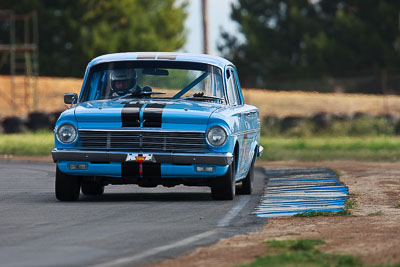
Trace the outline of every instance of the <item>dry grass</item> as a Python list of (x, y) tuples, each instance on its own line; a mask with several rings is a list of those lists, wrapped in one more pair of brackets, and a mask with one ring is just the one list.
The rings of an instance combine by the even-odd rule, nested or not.
[[(280, 92), (267, 90), (251, 89), (245, 89), (244, 92), (246, 102), (259, 107), (261, 116), (273, 114), (282, 117), (290, 115), (308, 115), (323, 112), (341, 114), (352, 114), (356, 112), (367, 112), (374, 115), (389, 113), (400, 117), (400, 96), (387, 96), (385, 97), (372, 95), (354, 94), (343, 94), (304, 92)], [(52, 111), (64, 109), (63, 98), (63, 93), (68, 92), (74, 92), (79, 93), (83, 79), (73, 78), (40, 77), (38, 80), (38, 109), (45, 111)], [(27, 94), (31, 96), (27, 102), (24, 97), (24, 86), (20, 87), (16, 92), (16, 100), (18, 107), (16, 113), (12, 108), (11, 101), (10, 76), (0, 76), (0, 113), (2, 117), (16, 114), (23, 115), (32, 109), (32, 91), (27, 90)], [(21, 76), (16, 78), (16, 84), (22, 85), (25, 79)]]
[(391, 114), (396, 116), (400, 116), (400, 96), (380, 96), (374, 95), (352, 94), (319, 93), (315, 92), (300, 92), (296, 91), (290, 92), (286, 91), (282, 92), (266, 90), (249, 89), (245, 89), (244, 92), (246, 102), (256, 106), (260, 109), (260, 116), (271, 115), (282, 117), (293, 115), (306, 115), (306, 116), (320, 112), (339, 114), (352, 114), (358, 112), (364, 112), (376, 115), (381, 114)]
[[(63, 94), (67, 92), (74, 92), (79, 93), (82, 83), (82, 79), (70, 78), (40, 77), (37, 82), (38, 110), (52, 112), (50, 111), (64, 110)], [(24, 77), (19, 75), (16, 79), (17, 90), (15, 92), (15, 101), (17, 105), (17, 111), (13, 110), (11, 98), (10, 80), (10, 76), (0, 76), (0, 113), (1, 117), (13, 115), (26, 115), (27, 112), (32, 111), (33, 107), (33, 91), (31, 88), (25, 91), (24, 84)], [(25, 95), (29, 96), (26, 99)]]

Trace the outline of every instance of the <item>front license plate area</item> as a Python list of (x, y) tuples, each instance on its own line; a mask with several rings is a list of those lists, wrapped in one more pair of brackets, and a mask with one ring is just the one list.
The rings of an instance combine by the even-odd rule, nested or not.
[(136, 162), (140, 163), (147, 162), (154, 162), (152, 154), (139, 154), (132, 153), (128, 154), (125, 161), (128, 162)]

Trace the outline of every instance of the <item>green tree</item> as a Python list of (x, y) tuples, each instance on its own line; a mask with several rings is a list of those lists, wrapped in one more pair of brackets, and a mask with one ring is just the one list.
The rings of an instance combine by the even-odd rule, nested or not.
[(242, 83), (246, 86), (265, 87), (267, 79), (292, 79), (330, 76), (335, 77), (358, 73), (367, 73), (384, 71), (396, 68), (400, 62), (400, 47), (399, 18), (400, 2), (391, 0), (343, 0), (339, 1), (321, 0), (239, 0), (237, 4), (232, 6), (232, 19), (238, 22), (246, 39), (246, 43), (239, 43), (234, 37), (224, 32), (223, 37), (224, 42), (219, 48), (225, 55), (236, 63), (240, 69)]
[[(88, 62), (94, 57), (106, 53), (136, 51), (174, 51), (184, 46), (186, 34), (184, 28), (184, 22), (186, 18), (186, 2), (173, 0), (78, 0), (74, 1), (60, 0), (1, 0), (0, 9), (13, 9), (18, 15), (36, 9), (39, 13), (39, 35), (40, 41), (39, 48), (40, 74), (52, 76), (72, 76), (81, 77)], [(0, 34), (0, 43), (2, 38)]]

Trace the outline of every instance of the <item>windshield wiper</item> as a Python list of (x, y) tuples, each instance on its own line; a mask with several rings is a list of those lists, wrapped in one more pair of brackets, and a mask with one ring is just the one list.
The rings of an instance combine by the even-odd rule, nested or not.
[(128, 96), (135, 98), (136, 97), (138, 97), (139, 98), (147, 96), (156, 95), (167, 94), (164, 92), (155, 92), (145, 91), (143, 92), (133, 93)]
[(111, 101), (117, 101), (117, 100), (126, 98), (132, 94), (127, 94), (114, 98), (112, 98)]
[(190, 100), (203, 101), (218, 100), (220, 104), (221, 103), (224, 103), (224, 99), (220, 97), (213, 96), (201, 95), (192, 95), (194, 96), (189, 96), (181, 99), (186, 100)]
[(131, 98), (142, 98), (153, 95), (158, 95), (167, 94), (163, 92), (139, 92), (137, 93), (131, 93), (115, 98), (111, 100), (115, 101), (120, 99)]

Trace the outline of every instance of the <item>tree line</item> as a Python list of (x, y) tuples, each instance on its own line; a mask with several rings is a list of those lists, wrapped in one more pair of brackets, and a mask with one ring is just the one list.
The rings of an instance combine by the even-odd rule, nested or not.
[(389, 72), (399, 70), (400, 56), (400, 1), (392, 0), (340, 0), (336, 1), (328, 0), (238, 0), (236, 4), (232, 5), (232, 19), (240, 25), (240, 30), (247, 41), (239, 42), (235, 35), (223, 33), (223, 41), (219, 48), (222, 53), (236, 63), (240, 70), (241, 80), (246, 86), (266, 88), (269, 79), (288, 80), (328, 77), (350, 77), (355, 75), (372, 74), (384, 75)]
[[(400, 1), (394, 0), (237, 0), (231, 7), (231, 18), (238, 23), (245, 41), (240, 41), (235, 34), (222, 33), (219, 43), (220, 54), (237, 64), (241, 81), (244, 87), (268, 88), (271, 81), (292, 81), (308, 79), (316, 79), (344, 78), (359, 75), (378, 75), (383, 82), (370, 87), (381, 89), (388, 74), (395, 73), (400, 69)], [(182, 0), (25, 0), (1, 0), (0, 9), (11, 9), (20, 14), (35, 10), (39, 11), (40, 61), (40, 74), (51, 76), (69, 76), (82, 77), (86, 65), (93, 57), (106, 53), (130, 51), (176, 51), (183, 47), (186, 40), (185, 20), (187, 16), (187, 1)], [(0, 26), (0, 44), (7, 42), (7, 25), (3, 23)], [(397, 82), (400, 88), (400, 75)], [(18, 36), (22, 36), (20, 27)]]
[[(134, 51), (175, 51), (183, 46), (186, 39), (184, 24), (186, 16), (186, 2), (172, 0), (76, 0), (72, 1), (66, 0), (1, 0), (0, 9), (11, 9), (17, 14), (23, 14), (34, 10), (38, 10), (39, 30), (39, 53), (40, 75), (53, 76), (69, 76), (82, 77), (87, 63), (96, 56), (107, 53)], [(4, 20), (0, 25), (0, 44), (9, 43), (9, 25)], [(17, 30), (16, 36), (19, 42), (24, 40), (23, 23)]]

